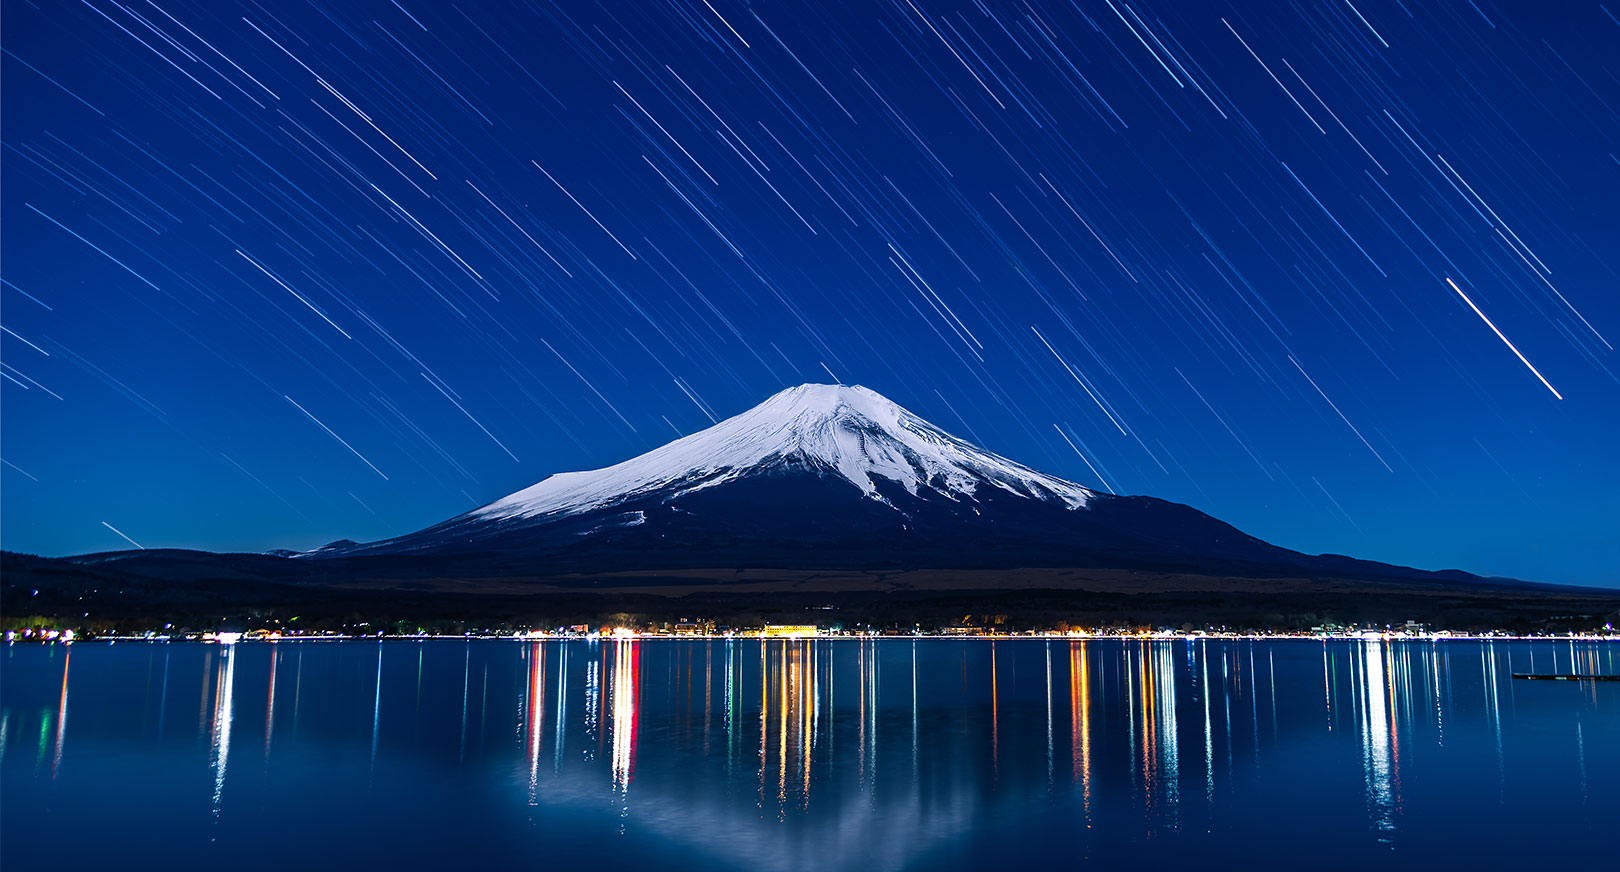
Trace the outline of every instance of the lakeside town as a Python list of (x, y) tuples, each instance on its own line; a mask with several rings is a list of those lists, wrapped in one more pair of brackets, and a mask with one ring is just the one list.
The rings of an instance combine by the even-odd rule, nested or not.
[(699, 618), (637, 626), (594, 626), (585, 624), (539, 629), (466, 630), (460, 633), (400, 632), (378, 631), (364, 624), (342, 629), (276, 629), (191, 631), (170, 626), (138, 633), (96, 633), (61, 627), (28, 627), (4, 632), (5, 643), (70, 644), (76, 642), (191, 642), (228, 645), (261, 642), (396, 640), (504, 640), (520, 642), (554, 640), (723, 640), (752, 639), (792, 641), (815, 640), (933, 639), (1196, 640), (1204, 639), (1385, 641), (1506, 640), (1523, 639), (1620, 642), (1620, 631), (1611, 622), (1596, 631), (1527, 633), (1504, 630), (1472, 631), (1433, 629), (1416, 622), (1382, 626), (1324, 625), (1305, 631), (1269, 631), (1230, 628), (1178, 629), (1142, 627), (1057, 628), (1012, 630), (990, 625), (945, 626), (937, 629), (800, 624), (768, 624), (750, 627), (729, 627)]

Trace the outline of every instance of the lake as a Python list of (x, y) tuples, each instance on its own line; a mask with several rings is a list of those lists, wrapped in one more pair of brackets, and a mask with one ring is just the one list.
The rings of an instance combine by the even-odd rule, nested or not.
[(1512, 672), (1620, 673), (1620, 644), (1566, 641), (1066, 640), (657, 640), (502, 641), (11, 644), (0, 653), (0, 866), (221, 864), (242, 867), (602, 863), (725, 869), (919, 869), (1000, 867), (1015, 862), (1349, 868), (1376, 862), (1513, 865), (1614, 861), (1620, 838), (1620, 683), (1515, 681)]

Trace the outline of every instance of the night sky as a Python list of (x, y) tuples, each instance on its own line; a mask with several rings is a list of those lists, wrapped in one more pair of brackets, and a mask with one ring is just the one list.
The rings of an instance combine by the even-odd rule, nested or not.
[(3, 547), (52, 555), (148, 546), (257, 550), (408, 533), (562, 471), (614, 464), (806, 381), (863, 384), (988, 449), (1095, 488), (1183, 501), (1286, 548), (1559, 582), (1620, 584), (1620, 295), (1620, 3), (1401, 0), (745, 3), (733, 0), (603, 3), (4, 0), (3, 117), (3, 423)]

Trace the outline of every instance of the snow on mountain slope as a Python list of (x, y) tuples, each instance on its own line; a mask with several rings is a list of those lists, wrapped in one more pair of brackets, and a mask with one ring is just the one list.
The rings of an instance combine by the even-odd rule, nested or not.
[(1017, 495), (1078, 508), (1096, 495), (1080, 485), (1041, 473), (956, 438), (873, 391), (859, 386), (807, 384), (781, 391), (754, 408), (628, 461), (598, 470), (558, 474), (463, 516), (468, 520), (498, 521), (568, 516), (608, 507), (661, 491), (669, 499), (748, 475), (780, 468), (805, 467), (848, 480), (870, 498), (883, 501), (873, 478), (892, 480), (914, 496), (927, 489), (953, 499), (969, 498), (981, 487), (994, 487)]
[(1272, 576), (1324, 572), (1388, 575), (1414, 571), (1339, 558), (1311, 557), (1268, 544), (1190, 507), (1142, 496), (1110, 496), (1026, 467), (952, 436), (869, 389), (857, 386), (806, 384), (780, 392), (754, 408), (623, 463), (593, 471), (561, 473), (488, 505), (403, 536), (362, 545), (338, 541), (295, 558), (376, 572), (464, 579), (719, 568), (956, 569), (1075, 567)]

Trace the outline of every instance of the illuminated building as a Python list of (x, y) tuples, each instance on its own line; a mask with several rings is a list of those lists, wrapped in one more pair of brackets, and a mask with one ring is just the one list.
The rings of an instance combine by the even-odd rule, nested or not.
[(715, 625), (713, 620), (707, 619), (680, 618), (673, 628), (673, 634), (679, 636), (693, 636), (710, 635), (714, 633)]
[(812, 625), (788, 625), (766, 624), (760, 635), (765, 638), (810, 638), (820, 635), (819, 627)]

